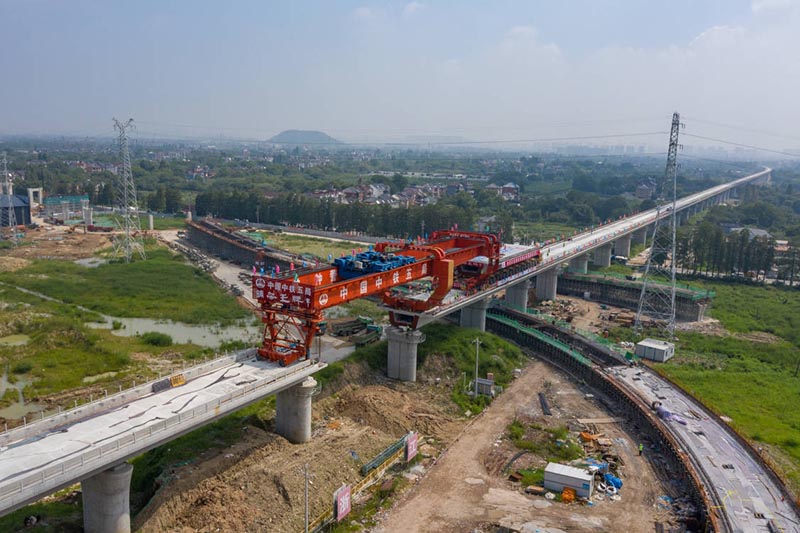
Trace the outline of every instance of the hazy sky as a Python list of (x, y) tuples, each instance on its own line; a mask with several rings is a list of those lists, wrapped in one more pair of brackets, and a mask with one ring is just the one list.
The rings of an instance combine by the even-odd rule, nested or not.
[[(779, 148), (800, 147), (800, 0), (675, 0), (365, 1), (161, 1), (0, 0), (0, 133), (112, 133), (111, 117), (135, 117), (142, 134), (161, 133), (265, 138), (286, 128), (320, 129), (346, 140), (399, 139), (406, 135), (461, 135), (475, 140), (532, 138), (660, 131), (667, 129), (673, 109), (682, 112), (689, 132)], [(743, 129), (727, 129), (700, 120), (733, 125)]]

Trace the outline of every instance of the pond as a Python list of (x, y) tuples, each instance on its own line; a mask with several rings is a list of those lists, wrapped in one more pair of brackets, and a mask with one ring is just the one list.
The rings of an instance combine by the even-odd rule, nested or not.
[[(22, 391), (27, 385), (31, 384), (31, 380), (16, 376), (16, 381), (12, 384), (8, 378), (8, 370), (5, 371), (0, 379), (0, 398), (10, 389), (16, 391), (18, 401), (6, 407), (0, 408), (0, 417), (8, 420), (17, 419), (22, 419), (25, 415), (30, 420), (45, 408), (42, 404), (31, 402), (25, 403)], [(1, 432), (3, 427), (0, 427)]]
[[(258, 343), (262, 329), (260, 324), (256, 323), (249, 325), (227, 326), (223, 327), (215, 325), (196, 325), (157, 319), (112, 317), (103, 315), (105, 322), (90, 322), (85, 325), (97, 329), (111, 329), (114, 335), (125, 337), (130, 337), (149, 332), (156, 332), (169, 335), (174, 343), (181, 344), (191, 343), (208, 348), (216, 348), (224, 342), (235, 341), (241, 341), (254, 346)], [(113, 329), (115, 321), (122, 325), (117, 329)]]
[(28, 335), (20, 334), (15, 334), (4, 337), (0, 337), (0, 346), (21, 346), (25, 345), (29, 342), (30, 338)]

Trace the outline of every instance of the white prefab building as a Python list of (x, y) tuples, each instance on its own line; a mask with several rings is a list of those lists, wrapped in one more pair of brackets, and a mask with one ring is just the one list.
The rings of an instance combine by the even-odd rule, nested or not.
[(554, 492), (561, 492), (566, 487), (574, 489), (578, 497), (589, 498), (593, 492), (594, 476), (586, 470), (555, 463), (548, 463), (544, 473), (544, 488)]
[(641, 341), (636, 344), (635, 355), (643, 358), (659, 362), (664, 362), (673, 357), (675, 348), (673, 343), (655, 339), (650, 339), (648, 338)]

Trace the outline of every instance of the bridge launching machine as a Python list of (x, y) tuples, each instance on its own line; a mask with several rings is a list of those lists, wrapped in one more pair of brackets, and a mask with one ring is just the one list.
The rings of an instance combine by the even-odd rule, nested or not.
[[(511, 257), (501, 255), (501, 243), (496, 235), (461, 231), (435, 231), (426, 241), (396, 242), (381, 242), (368, 251), (336, 259), (331, 265), (317, 266), (281, 272), (270, 271), (260, 257), (252, 278), (253, 297), (259, 302), (264, 326), (262, 346), (257, 350), (260, 358), (276, 361), (284, 366), (309, 357), (313, 340), (318, 333), (325, 309), (371, 295), (380, 295), (385, 305), (396, 312), (389, 312), (393, 325), (416, 326), (416, 318), (400, 322), (401, 312), (421, 313), (441, 305), (454, 285), (466, 292), (476, 291), (487, 284), (494, 284), (502, 270), (515, 270), (539, 261), (538, 249), (527, 248), (523, 251), (515, 251)], [(399, 290), (403, 285), (425, 279), (430, 281), (426, 299)]]

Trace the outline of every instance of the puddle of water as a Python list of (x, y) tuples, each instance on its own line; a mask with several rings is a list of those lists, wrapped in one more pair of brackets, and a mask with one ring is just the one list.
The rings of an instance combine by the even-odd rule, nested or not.
[(111, 371), (113, 372), (108, 372), (91, 376), (87, 376), (82, 379), (82, 382), (88, 384), (93, 383), (99, 380), (116, 376), (119, 372), (115, 372)]
[(44, 409), (44, 405), (33, 402), (25, 403), (23, 398), (22, 391), (32, 381), (21, 378), (17, 378), (16, 383), (9, 383), (7, 372), (5, 372), (0, 379), (0, 397), (9, 389), (16, 389), (19, 400), (9, 406), (0, 409), (0, 417), (7, 419), (21, 419), (26, 416), (30, 420), (35, 415)]
[(109, 261), (106, 259), (93, 257), (91, 258), (87, 258), (75, 260), (74, 263), (87, 267), (92, 268), (97, 267), (101, 265), (105, 264)]
[(0, 345), (7, 346), (21, 346), (27, 344), (31, 338), (29, 336), (22, 334), (17, 334), (15, 335), (11, 335), (4, 337), (0, 338)]
[(89, 327), (99, 329), (112, 329), (112, 322), (115, 321), (123, 324), (121, 329), (112, 330), (112, 334), (124, 337), (129, 337), (148, 332), (157, 332), (169, 335), (176, 344), (193, 343), (202, 347), (217, 348), (222, 342), (241, 341), (251, 345), (257, 345), (261, 332), (261, 325), (224, 327), (203, 325), (194, 325), (176, 322), (142, 318), (131, 318), (105, 317), (107, 322), (96, 322), (86, 323)]

